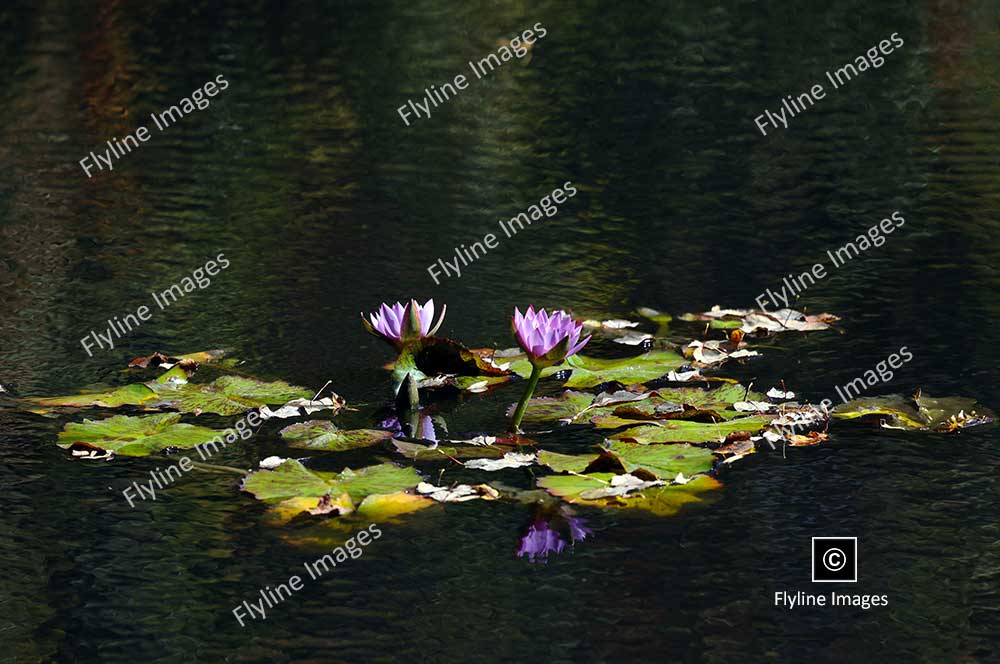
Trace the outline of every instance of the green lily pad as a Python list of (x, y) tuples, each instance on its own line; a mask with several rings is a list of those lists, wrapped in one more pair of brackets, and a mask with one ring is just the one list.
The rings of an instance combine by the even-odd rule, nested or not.
[(687, 442), (698, 443), (717, 441), (734, 432), (743, 431), (754, 433), (759, 431), (771, 421), (772, 417), (761, 415), (728, 420), (716, 423), (704, 423), (681, 420), (666, 420), (654, 425), (643, 425), (631, 428), (614, 435), (611, 439), (634, 442), (642, 444)]
[[(530, 399), (521, 426), (534, 426), (561, 420), (570, 420), (576, 417), (594, 401), (594, 395), (576, 391), (567, 390), (557, 397), (537, 397)], [(517, 404), (513, 404), (508, 408), (507, 415), (511, 416)]]
[(735, 411), (723, 411), (688, 409), (668, 416), (659, 416), (647, 412), (643, 409), (631, 408), (621, 408), (612, 414), (595, 416), (589, 421), (600, 429), (611, 429), (636, 426), (645, 423), (652, 423), (670, 419), (706, 423), (722, 422), (746, 414)]
[[(601, 409), (589, 420), (599, 428), (617, 428), (623, 426), (635, 426), (643, 421), (686, 420), (707, 423), (711, 423), (743, 416), (743, 413), (731, 409), (734, 403), (746, 399), (763, 400), (764, 396), (754, 392), (748, 392), (741, 384), (727, 384), (714, 389), (704, 389), (697, 387), (663, 388), (655, 390), (646, 400), (628, 403), (611, 409)], [(675, 409), (670, 406), (681, 405), (683, 409)]]
[[(593, 358), (578, 354), (570, 357), (560, 365), (543, 369), (542, 374), (543, 379), (563, 370), (573, 370), (570, 376), (564, 384), (571, 388), (589, 388), (605, 382), (616, 381), (627, 385), (647, 382), (658, 378), (684, 365), (687, 361), (681, 356), (673, 352), (662, 350), (654, 350), (635, 357), (612, 359)], [(526, 378), (531, 374), (531, 363), (522, 355), (513, 359), (509, 369)]]
[(594, 473), (583, 476), (577, 475), (552, 475), (540, 479), (537, 484), (553, 495), (571, 503), (606, 508), (629, 509), (642, 509), (659, 516), (674, 516), (686, 505), (702, 502), (707, 498), (706, 493), (722, 487), (718, 481), (708, 475), (699, 475), (686, 484), (668, 485), (648, 488), (631, 495), (588, 500), (580, 497), (580, 494), (607, 486), (614, 474), (608, 473)]
[(236, 376), (223, 376), (210, 383), (198, 384), (189, 383), (187, 373), (182, 366), (176, 365), (152, 381), (127, 385), (112, 390), (60, 397), (37, 398), (28, 400), (40, 407), (31, 412), (45, 414), (51, 409), (61, 407), (94, 407), (115, 408), (123, 406), (140, 406), (147, 409), (167, 408), (176, 409), (182, 412), (205, 412), (223, 415), (236, 415), (267, 405), (282, 405), (294, 399), (309, 399), (313, 394), (303, 388), (290, 385), (282, 381), (266, 382), (251, 378)]
[(287, 460), (272, 470), (254, 472), (245, 477), (241, 489), (254, 495), (257, 499), (270, 502), (278, 502), (294, 498), (309, 497), (319, 497), (330, 493), (334, 483), (330, 479), (336, 477), (336, 473), (316, 473), (307, 469), (298, 460)]
[(651, 351), (637, 357), (617, 359), (600, 359), (577, 355), (571, 356), (565, 363), (574, 371), (565, 383), (567, 387), (580, 388), (592, 387), (605, 382), (616, 381), (626, 385), (647, 382), (660, 377), (684, 365), (687, 361), (681, 356), (669, 351)]
[(293, 386), (283, 381), (266, 382), (251, 378), (236, 376), (223, 376), (208, 384), (188, 384), (156, 404), (162, 407), (174, 407), (184, 412), (205, 412), (223, 415), (237, 415), (267, 405), (282, 405), (294, 399), (310, 399), (313, 393), (300, 387)]
[(500, 376), (451, 376), (446, 380), (446, 384), (450, 384), (460, 390), (476, 393), (486, 392), (493, 388), (507, 383), (511, 381), (513, 374)]
[[(587, 393), (569, 390), (556, 397), (538, 397), (530, 399), (523, 422), (530, 426), (537, 426), (558, 421), (565, 423), (582, 422), (584, 414), (600, 428), (614, 428), (622, 426), (633, 426), (644, 420), (675, 419), (689, 419), (701, 421), (715, 421), (736, 417), (742, 414), (731, 409), (733, 403), (746, 399), (763, 400), (765, 396), (747, 390), (740, 384), (726, 384), (715, 389), (705, 389), (698, 387), (660, 388), (650, 392), (633, 392), (621, 391), (610, 394), (603, 393), (595, 397)], [(508, 409), (508, 417), (512, 414), (516, 404), (512, 404)], [(670, 405), (678, 405), (676, 411), (665, 409)]]
[(356, 471), (346, 469), (340, 473), (329, 473), (310, 471), (297, 460), (287, 460), (273, 470), (254, 472), (244, 478), (242, 489), (252, 494), (261, 501), (278, 502), (299, 497), (339, 496), (345, 492), (357, 503), (370, 494), (389, 494), (415, 487), (423, 478), (414, 468), (404, 468), (388, 463), (365, 467)]
[(683, 444), (661, 445), (648, 445), (619, 441), (609, 441), (604, 450), (605, 455), (612, 457), (620, 463), (625, 472), (632, 473), (638, 470), (648, 471), (660, 479), (671, 481), (680, 473), (688, 477), (698, 474), (708, 472), (712, 469), (715, 457), (710, 450)]
[(952, 432), (994, 421), (995, 416), (993, 412), (983, 407), (972, 398), (960, 397), (935, 398), (919, 392), (913, 396), (893, 395), (859, 398), (833, 408), (832, 416), (841, 419), (877, 419), (888, 427), (945, 432)]
[(302, 449), (342, 451), (372, 446), (391, 438), (393, 433), (384, 430), (370, 429), (348, 430), (340, 429), (332, 422), (328, 420), (313, 420), (293, 424), (282, 429), (280, 433), (290, 447)]
[(58, 436), (59, 446), (65, 449), (81, 447), (111, 451), (120, 456), (146, 456), (172, 447), (188, 449), (207, 442), (218, 436), (224, 436), (225, 432), (180, 422), (181, 414), (176, 412), (142, 416), (117, 416), (97, 421), (85, 420), (81, 423), (68, 423)]
[(446, 461), (450, 457), (458, 459), (469, 458), (500, 458), (507, 452), (514, 450), (516, 448), (509, 446), (500, 447), (492, 445), (483, 445), (442, 446), (432, 447), (413, 442), (394, 439), (393, 444), (397, 452), (414, 460), (429, 461)]
[(673, 320), (672, 316), (670, 314), (647, 307), (640, 307), (635, 311), (640, 315), (662, 326), (665, 326)]
[(34, 398), (27, 400), (41, 407), (41, 409), (31, 411), (43, 413), (52, 408), (65, 407), (93, 407), (114, 408), (127, 405), (139, 406), (157, 397), (157, 392), (142, 383), (126, 385), (109, 391), (89, 393), (77, 395), (58, 397)]
[(544, 450), (540, 450), (537, 455), (538, 463), (546, 466), (558, 472), (569, 472), (582, 473), (592, 463), (598, 458), (596, 454), (576, 455), (568, 455)]

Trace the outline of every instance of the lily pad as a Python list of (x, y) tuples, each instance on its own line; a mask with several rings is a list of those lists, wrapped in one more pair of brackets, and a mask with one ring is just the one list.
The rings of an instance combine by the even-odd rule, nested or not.
[(183, 412), (205, 412), (223, 415), (233, 415), (240, 414), (265, 405), (281, 405), (296, 399), (309, 399), (313, 393), (300, 387), (293, 386), (283, 381), (266, 382), (251, 378), (236, 376), (223, 376), (208, 384), (190, 384), (155, 405), (175, 407)]
[(636, 310), (638, 314), (664, 327), (673, 320), (671, 315), (667, 313), (659, 311), (655, 309), (647, 307), (640, 307)]
[(285, 525), (297, 516), (308, 514), (313, 515), (324, 515), (360, 517), (357, 522), (383, 522), (395, 520), (396, 517), (432, 506), (436, 503), (431, 499), (403, 492), (388, 494), (373, 494), (366, 496), (357, 506), (347, 492), (333, 498), (329, 493), (322, 496), (291, 498), (270, 507), (265, 518), (269, 525), (276, 526)]
[(408, 493), (397, 492), (390, 494), (373, 494), (366, 496), (357, 507), (357, 514), (371, 521), (380, 523), (392, 520), (396, 517), (432, 506), (436, 503), (432, 499)]
[(470, 458), (499, 458), (515, 448), (507, 446), (501, 447), (491, 445), (429, 446), (413, 442), (394, 439), (392, 442), (397, 452), (414, 460), (427, 461)]
[(860, 398), (835, 407), (832, 412), (833, 417), (841, 419), (871, 419), (879, 421), (883, 427), (951, 432), (995, 421), (994, 413), (978, 404), (974, 399), (963, 397), (951, 397), (935, 398), (920, 392), (912, 396), (894, 395)]
[(107, 450), (122, 456), (146, 456), (170, 448), (188, 449), (207, 442), (218, 436), (224, 436), (226, 432), (180, 422), (181, 413), (163, 413), (143, 416), (116, 416), (99, 421), (85, 420), (81, 423), (68, 423), (58, 436), (59, 446), (65, 449), (85, 448)]
[[(740, 384), (725, 384), (715, 389), (705, 389), (698, 387), (662, 388), (646, 392), (631, 392), (622, 390), (612, 393), (603, 393), (595, 397), (583, 392), (568, 390), (556, 397), (539, 397), (529, 400), (524, 420), (530, 426), (537, 426), (558, 420), (565, 424), (582, 421), (584, 414), (601, 429), (637, 425), (637, 420), (688, 419), (710, 422), (740, 416), (732, 408), (733, 404), (745, 398), (764, 398), (755, 392), (749, 392)], [(512, 414), (515, 404), (508, 408), (508, 417)]]
[[(594, 358), (578, 354), (570, 357), (561, 365), (544, 368), (541, 374), (543, 378), (550, 376), (564, 370), (573, 370), (565, 383), (566, 388), (588, 388), (607, 382), (615, 381), (627, 385), (643, 383), (659, 378), (684, 365), (686, 360), (678, 354), (663, 350), (654, 350), (635, 357), (612, 359)], [(531, 363), (522, 355), (511, 362), (510, 369), (522, 377), (528, 377), (531, 372)]]
[(115, 408), (127, 405), (140, 406), (157, 397), (157, 392), (145, 384), (138, 383), (128, 385), (107, 391), (88, 393), (77, 395), (58, 397), (33, 398), (27, 401), (38, 405), (42, 409), (33, 411), (43, 413), (52, 408), (65, 407), (92, 407)]
[(327, 473), (311, 471), (296, 460), (287, 460), (274, 470), (254, 472), (244, 478), (242, 489), (252, 494), (259, 500), (277, 502), (299, 497), (317, 497), (329, 494), (338, 496), (345, 492), (357, 503), (370, 494), (388, 494), (414, 487), (423, 479), (414, 468), (404, 468), (388, 463), (365, 467), (356, 471), (346, 469), (340, 473)]
[(201, 364), (221, 361), (226, 356), (226, 350), (211, 350), (172, 356), (159, 352), (155, 352), (148, 356), (136, 358), (128, 363), (129, 368), (159, 368), (169, 369), (177, 364), (189, 368), (194, 368)]
[(757, 432), (770, 422), (771, 418), (767, 416), (752, 416), (715, 423), (704, 423), (679, 420), (667, 420), (654, 425), (644, 425), (628, 429), (614, 435), (612, 439), (633, 442), (642, 444), (687, 442), (692, 443), (701, 443), (721, 440), (731, 433), (738, 431)]
[(718, 481), (708, 475), (700, 475), (684, 484), (656, 486), (627, 496), (616, 496), (593, 500), (582, 498), (581, 494), (609, 486), (614, 474), (608, 473), (595, 473), (587, 475), (552, 475), (540, 479), (537, 484), (553, 495), (575, 504), (589, 505), (597, 507), (627, 509), (642, 509), (659, 516), (674, 516), (686, 505), (702, 502), (707, 498), (706, 493), (722, 487)]
[[(568, 390), (556, 397), (538, 397), (530, 399), (522, 422), (523, 426), (534, 426), (557, 421), (569, 422), (573, 420), (593, 403), (595, 397), (591, 394)], [(508, 407), (507, 416), (511, 416), (517, 404), (513, 404)]]
[(709, 311), (700, 313), (683, 315), (680, 319), (688, 321), (709, 321), (712, 327), (726, 329), (737, 327), (748, 333), (767, 334), (791, 331), (813, 331), (830, 329), (830, 324), (840, 319), (836, 316), (825, 313), (814, 315), (808, 315), (792, 309), (782, 309), (771, 311), (748, 309), (723, 309), (716, 305)]
[(290, 447), (301, 449), (343, 451), (376, 445), (392, 437), (392, 432), (375, 429), (346, 430), (338, 428), (333, 422), (326, 420), (313, 420), (305, 422), (296, 423), (282, 429), (280, 433)]
[[(712, 469), (715, 457), (711, 451), (703, 448), (686, 445), (648, 445), (619, 441), (609, 441), (603, 451), (606, 458), (610, 457), (619, 462), (626, 473), (634, 473), (639, 470), (644, 470), (663, 480), (672, 480), (681, 472), (685, 477), (707, 472)], [(603, 460), (599, 459), (591, 467), (602, 464)]]
[[(236, 376), (223, 376), (208, 384), (190, 384), (184, 366), (176, 365), (152, 381), (127, 385), (111, 390), (60, 397), (35, 398), (28, 400), (40, 407), (31, 411), (43, 414), (54, 408), (67, 407), (92, 407), (115, 408), (123, 406), (137, 406), (147, 409), (176, 409), (182, 412), (207, 412), (222, 415), (235, 415), (268, 405), (281, 405), (298, 400), (308, 400), (313, 394), (303, 388), (290, 385), (282, 381), (266, 382), (251, 378)], [(333, 400), (334, 410), (343, 405), (343, 400), (335, 394)]]
[(558, 472), (570, 472), (581, 473), (598, 457), (595, 453), (583, 455), (568, 455), (544, 450), (540, 450), (537, 455), (538, 463), (549, 467)]
[(626, 385), (647, 382), (660, 377), (684, 365), (686, 361), (680, 355), (667, 351), (652, 351), (636, 357), (616, 359), (600, 359), (577, 355), (568, 358), (566, 364), (574, 371), (565, 383), (567, 387), (581, 388), (592, 387), (601, 383), (615, 381)]

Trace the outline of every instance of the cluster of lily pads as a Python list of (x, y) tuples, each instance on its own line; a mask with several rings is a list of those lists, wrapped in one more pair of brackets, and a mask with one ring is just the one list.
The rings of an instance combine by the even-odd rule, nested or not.
[[(25, 399), (29, 411), (50, 416), (81, 408), (133, 412), (65, 424), (57, 443), (80, 458), (97, 459), (172, 454), (197, 447), (219, 436), (236, 443), (235, 432), (193, 424), (185, 419), (255, 415), (266, 427), (270, 420), (295, 420), (279, 430), (289, 456), (265, 458), (257, 469), (242, 472), (241, 489), (267, 505), (265, 521), (276, 526), (304, 524), (318, 543), (331, 533), (343, 534), (372, 521), (395, 521), (409, 513), (439, 505), (477, 500), (510, 501), (536, 506), (537, 512), (521, 541), (518, 554), (538, 561), (593, 533), (577, 509), (621, 509), (670, 517), (689, 504), (703, 502), (719, 489), (718, 468), (766, 447), (815, 445), (829, 440), (829, 419), (872, 420), (884, 427), (949, 432), (992, 421), (992, 416), (967, 398), (934, 399), (922, 394), (861, 399), (828, 411), (798, 400), (783, 384), (762, 394), (721, 374), (727, 362), (746, 362), (758, 355), (750, 343), (779, 333), (827, 330), (838, 321), (831, 315), (808, 316), (792, 309), (772, 312), (718, 308), (676, 319), (647, 307), (636, 311), (644, 321), (579, 319), (564, 311), (514, 310), (512, 326), (518, 349), (475, 349), (436, 335), (445, 313), (434, 324), (434, 302), (385, 305), (362, 320), (368, 331), (394, 348), (392, 399), (367, 413), (369, 427), (345, 428), (339, 421), (352, 410), (342, 396), (246, 375), (237, 361), (219, 350), (172, 357), (158, 353), (131, 361), (128, 372), (157, 371), (150, 380), (71, 396)], [(473, 395), (500, 389), (517, 381), (526, 386), (519, 401), (508, 408), (509, 426), (460, 438), (451, 438), (433, 408), (421, 407), (421, 398), (449, 391)], [(546, 442), (569, 427), (594, 441), (568, 453), (545, 449)], [(445, 473), (454, 467), (482, 478), (478, 483), (444, 482)], [(336, 454), (369, 454), (373, 463), (347, 469)], [(615, 345), (644, 347), (639, 355), (611, 357)], [(566, 388), (549, 396), (532, 396), (541, 382)], [(592, 340), (600, 341), (603, 358), (581, 354)], [(495, 480), (513, 473), (522, 487)], [(689, 336), (672, 332), (672, 325), (689, 329)], [(320, 470), (325, 463), (342, 470)], [(294, 459), (296, 449), (310, 454)]]

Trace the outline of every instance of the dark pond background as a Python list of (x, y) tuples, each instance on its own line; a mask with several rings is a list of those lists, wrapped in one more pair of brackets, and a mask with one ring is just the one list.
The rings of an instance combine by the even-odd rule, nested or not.
[[(566, 307), (581, 315), (625, 317), (642, 304), (674, 312), (751, 305), (754, 297), (899, 209), (907, 225), (806, 292), (796, 306), (843, 316), (842, 331), (780, 338), (736, 376), (766, 386), (780, 380), (815, 402), (905, 345), (915, 357), (878, 391), (966, 395), (997, 407), (1000, 212), (1000, 8), (991, 0), (615, 3), (595, 2), (490, 3), (68, 2), (6, 2), (0, 14), (0, 380), (26, 397), (70, 393), (88, 385), (125, 383), (124, 362), (150, 352), (230, 348), (254, 374), (318, 388), (328, 380), (353, 403), (375, 404), (387, 395), (389, 350), (365, 335), (356, 316), (388, 298), (432, 297), (451, 306), (442, 332), (476, 346), (509, 347), (509, 314), (515, 303)], [(524, 505), (476, 502), (417, 513), (392, 526), (363, 555), (241, 629), (229, 611), (317, 556), (283, 541), (233, 475), (199, 471), (131, 510), (119, 492), (163, 460), (74, 461), (54, 445), (64, 421), (28, 415), (7, 401), (0, 417), (0, 662), (451, 662), (996, 661), (1000, 636), (997, 430), (987, 427), (955, 436), (904, 434), (843, 426), (821, 447), (759, 454), (724, 471), (717, 502), (670, 519), (581, 509), (595, 536), (541, 565), (514, 556), (533, 511)], [(861, 543), (861, 581), (849, 591), (889, 595), (889, 608), (775, 609), (774, 591), (810, 590), (809, 543), (812, 535), (857, 535)], [(569, 179), (581, 192), (553, 217), (527, 230), (436, 287), (426, 265), (477, 239)], [(130, 312), (222, 251), (232, 267), (107, 350), (88, 358), (78, 340), (109, 317)], [(524, 60), (510, 62), (407, 128), (395, 110), (430, 84), (440, 85), (538, 21), (548, 32)], [(895, 31), (906, 41), (879, 69), (870, 70), (764, 138), (752, 121), (784, 95), (799, 94)], [(112, 136), (123, 136), (221, 73), (231, 87), (91, 180), (76, 162)], [(498, 431), (519, 386), (443, 407), (452, 431)], [(282, 448), (271, 426), (221, 460), (245, 468)], [(581, 450), (600, 439), (587, 432), (552, 436), (555, 449)], [(503, 481), (525, 484), (524, 473), (508, 470)]]

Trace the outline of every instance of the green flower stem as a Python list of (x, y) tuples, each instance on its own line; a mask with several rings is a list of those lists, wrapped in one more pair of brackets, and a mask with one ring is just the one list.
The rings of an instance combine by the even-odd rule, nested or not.
[(527, 407), (528, 402), (533, 394), (541, 376), (542, 368), (533, 364), (532, 369), (527, 386), (514, 414), (511, 426), (512, 431), (516, 432), (520, 430), (520, 425)]

